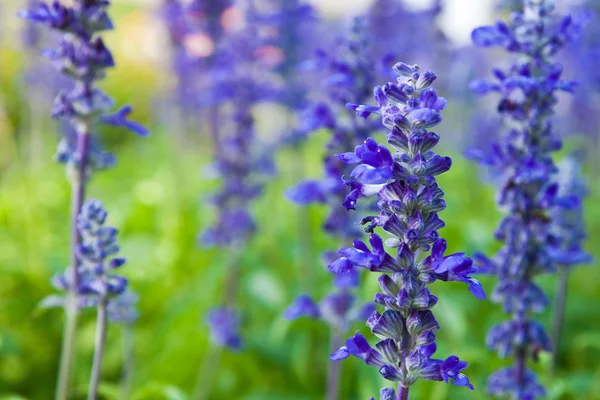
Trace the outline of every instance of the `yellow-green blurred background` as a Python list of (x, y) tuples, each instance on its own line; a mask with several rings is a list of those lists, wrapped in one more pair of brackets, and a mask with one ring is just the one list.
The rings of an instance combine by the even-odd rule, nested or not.
[[(203, 172), (211, 157), (207, 132), (180, 133), (177, 126), (168, 122), (161, 101), (173, 85), (166, 36), (153, 5), (115, 0), (112, 12), (118, 29), (104, 35), (118, 65), (101, 84), (118, 102), (134, 104), (136, 118), (152, 129), (151, 136), (143, 140), (121, 130), (106, 131), (103, 139), (118, 158), (117, 167), (97, 174), (90, 184), (90, 196), (103, 200), (110, 213), (110, 223), (119, 228), (122, 253), (129, 261), (123, 271), (140, 295), (140, 318), (134, 327), (135, 370), (132, 400), (188, 399), (209, 343), (203, 317), (220, 291), (229, 254), (196, 246), (196, 234), (211, 223), (213, 214), (202, 198), (215, 186)], [(20, 46), (23, 23), (14, 16), (19, 2), (2, 0), (0, 7), (0, 399), (51, 399), (54, 389), (63, 318), (61, 310), (38, 310), (35, 305), (53, 290), (48, 279), (66, 266), (69, 252), (68, 218), (70, 190), (62, 167), (51, 160), (59, 134), (57, 125), (49, 117), (52, 93), (33, 95), (22, 73), (34, 63), (46, 63)], [(244, 351), (224, 353), (218, 366), (212, 399), (261, 400), (306, 400), (323, 398), (329, 347), (328, 328), (319, 322), (304, 320), (289, 323), (280, 317), (295, 296), (305, 291), (318, 297), (328, 291), (331, 277), (320, 262), (320, 253), (338, 245), (319, 228), (328, 210), (323, 206), (309, 207), (310, 251), (300, 253), (298, 207), (285, 200), (282, 192), (295, 183), (293, 170), (297, 152), (286, 149), (276, 156), (280, 173), (268, 183), (265, 194), (253, 206), (260, 232), (249, 242), (241, 257)], [(576, 269), (570, 277), (564, 340), (558, 354), (559, 368), (555, 377), (549, 375), (549, 355), (543, 354), (536, 368), (548, 390), (548, 399), (600, 400), (600, 272), (597, 263)], [(478, 301), (460, 284), (435, 284), (433, 290), (440, 300), (435, 310), (442, 328), (438, 336), (439, 355), (456, 354), (470, 363), (467, 372), (476, 388), (475, 392), (435, 382), (419, 382), (411, 392), (411, 399), (486, 399), (485, 378), (506, 363), (484, 347), (486, 330), (505, 317), (498, 306), (488, 301)], [(456, 163), (440, 180), (449, 206), (442, 216), (448, 225), (442, 232), (453, 251), (490, 253), (498, 247), (492, 236), (500, 216), (495, 206), (492, 187), (482, 181), (475, 167), (450, 143), (462, 140), (460, 131), (441, 138)], [(376, 371), (354, 358), (343, 362), (343, 391), (339, 399), (369, 399), (385, 384)], [(124, 331), (117, 325), (110, 327), (101, 392), (104, 399), (118, 399)], [(76, 398), (85, 398), (92, 352), (95, 319), (91, 309), (82, 316), (75, 378)], [(586, 168), (591, 194), (586, 201), (586, 219), (590, 236), (586, 248), (600, 260), (600, 190), (596, 173)], [(312, 135), (303, 150), (307, 177), (319, 177), (326, 132)], [(367, 300), (375, 293), (376, 277), (370, 275), (360, 294)], [(463, 111), (459, 99), (447, 110), (453, 120), (460, 119)], [(553, 299), (556, 277), (544, 277), (541, 283)], [(485, 291), (490, 292), (494, 282), (484, 276)], [(539, 317), (549, 326), (551, 310)], [(574, 147), (581, 144), (570, 139), (568, 146)], [(269, 126), (258, 114), (259, 124)]]

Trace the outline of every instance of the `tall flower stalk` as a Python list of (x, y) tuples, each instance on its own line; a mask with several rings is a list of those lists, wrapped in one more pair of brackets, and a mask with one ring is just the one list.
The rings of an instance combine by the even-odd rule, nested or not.
[[(257, 12), (249, 21), (257, 26), (259, 35), (262, 45), (272, 53), (275, 58), (279, 58), (278, 62), (274, 69), (282, 83), (281, 87), (275, 100), (286, 109), (284, 130), (281, 134), (280, 143), (282, 147), (290, 146), (294, 153), (293, 161), (291, 165), (291, 175), (294, 181), (299, 181), (302, 177), (305, 170), (306, 159), (304, 145), (308, 132), (297, 117), (302, 111), (311, 107), (308, 98), (310, 87), (310, 82), (301, 71), (301, 66), (307, 59), (307, 54), (311, 54), (315, 42), (316, 16), (316, 10), (310, 3), (304, 0), (268, 0), (262, 4), (264, 11)], [(295, 257), (299, 266), (298, 270), (306, 272), (298, 277), (305, 288), (310, 285), (313, 278), (310, 266), (306, 262), (305, 254), (311, 254), (311, 240), (308, 211), (302, 208), (298, 210), (297, 219), (298, 242)]]
[(502, 46), (515, 55), (515, 60), (507, 70), (493, 69), (495, 81), (473, 81), (471, 88), (481, 94), (496, 92), (502, 97), (497, 108), (506, 123), (507, 132), (487, 153), (483, 152), (478, 158), (484, 166), (491, 167), (499, 178), (498, 202), (505, 214), (495, 236), (505, 244), (492, 259), (478, 253), (475, 260), (482, 272), (494, 275), (499, 280), (492, 299), (504, 306), (504, 312), (512, 314), (512, 319), (493, 327), (487, 337), (487, 345), (502, 357), (514, 357), (514, 365), (494, 373), (488, 380), (488, 391), (494, 395), (521, 400), (543, 397), (546, 391), (537, 381), (534, 373), (526, 368), (530, 360), (536, 361), (541, 350), (551, 351), (550, 341), (541, 323), (533, 319), (532, 314), (544, 310), (550, 302), (534, 279), (541, 274), (557, 272), (569, 235), (555, 230), (557, 221), (553, 214), (561, 209), (572, 209), (580, 206), (577, 193), (562, 193), (554, 179), (557, 169), (551, 154), (561, 148), (561, 141), (554, 133), (551, 121), (558, 91), (572, 92), (577, 83), (561, 79), (562, 65), (554, 61), (555, 54), (580, 31), (581, 25), (570, 16), (563, 17), (556, 26), (553, 22), (553, 2), (545, 0), (526, 0), (522, 12), (514, 12), (509, 23), (499, 22), (494, 25), (477, 28), (472, 35), (475, 44), (481, 46)]
[[(123, 297), (128, 284), (126, 279), (113, 273), (112, 271), (123, 266), (127, 260), (115, 257), (119, 250), (117, 243), (117, 229), (105, 225), (107, 213), (100, 202), (96, 200), (88, 200), (83, 206), (78, 218), (78, 229), (82, 239), (78, 251), (78, 256), (80, 263), (80, 292), (87, 305), (97, 307), (97, 319), (95, 347), (88, 394), (88, 400), (96, 400), (98, 393), (98, 389), (101, 377), (101, 369), (105, 345), (108, 320), (111, 310), (114, 319), (120, 319), (123, 313), (119, 308), (123, 306)], [(125, 302), (125, 309), (132, 304)]]
[(70, 265), (65, 276), (57, 280), (59, 287), (68, 291), (67, 296), (62, 303), (66, 315), (56, 396), (60, 400), (68, 398), (76, 335), (78, 309), (86, 304), (80, 297), (87, 289), (81, 275), (80, 254), (81, 238), (77, 220), (84, 202), (87, 182), (93, 171), (110, 166), (114, 161), (112, 155), (103, 151), (99, 142), (93, 135), (94, 126), (99, 122), (107, 124), (127, 127), (139, 135), (147, 135), (147, 130), (140, 125), (126, 119), (132, 108), (127, 106), (110, 115), (105, 114), (113, 107), (112, 99), (96, 87), (96, 82), (104, 77), (107, 69), (114, 66), (113, 58), (98, 33), (114, 28), (106, 10), (110, 3), (105, 0), (78, 0), (67, 6), (55, 1), (49, 5), (41, 2), (33, 8), (20, 12), (20, 16), (34, 23), (39, 23), (59, 32), (63, 36), (58, 49), (44, 50), (43, 55), (50, 59), (59, 71), (74, 82), (71, 89), (61, 91), (56, 98), (52, 111), (52, 117), (66, 120), (73, 127), (73, 131), (67, 131), (58, 146), (57, 160), (67, 165), (67, 172), (72, 186), (70, 227), (71, 233), (71, 248)]
[[(382, 313), (375, 311), (367, 321), (367, 325), (380, 340), (374, 350), (360, 333), (348, 339), (345, 346), (331, 355), (332, 360), (340, 360), (352, 355), (377, 368), (384, 378), (398, 383), (397, 393), (392, 389), (385, 389), (386, 396), (400, 400), (408, 399), (410, 388), (418, 379), (451, 381), (455, 385), (473, 388), (462, 371), (468, 364), (454, 355), (444, 360), (431, 358), (436, 349), (435, 334), (439, 326), (431, 310), (438, 300), (426, 286), (437, 280), (465, 282), (476, 297), (481, 299), (485, 297), (479, 282), (469, 276), (477, 270), (472, 265), (472, 260), (461, 253), (444, 255), (447, 245), (438, 232), (445, 224), (437, 214), (446, 208), (442, 190), (437, 186), (435, 177), (451, 169), (451, 158), (437, 155), (433, 150), (441, 138), (427, 129), (438, 125), (442, 120), (441, 111), (446, 107), (446, 100), (438, 95), (431, 85), (437, 77), (433, 72), (420, 70), (419, 66), (397, 63), (393, 68), (398, 76), (396, 81), (375, 88), (376, 106), (348, 104), (361, 118), (377, 112), (381, 117), (383, 125), (390, 130), (386, 140), (395, 152), (369, 138), (352, 152), (337, 155), (340, 159), (349, 164), (358, 164), (345, 181), (352, 189), (344, 203), (347, 209), (355, 209), (359, 198), (377, 195), (380, 215), (364, 217), (361, 222), (369, 234), (370, 249), (363, 241), (356, 240), (353, 247), (339, 249), (340, 257), (328, 267), (335, 273), (344, 274), (357, 267), (382, 274), (378, 280), (382, 292), (375, 295), (374, 302), (385, 307)], [(389, 236), (385, 241), (374, 231), (382, 228)], [(386, 247), (397, 255), (389, 254)]]
[[(334, 155), (350, 150), (380, 127), (379, 123), (374, 124), (372, 120), (358, 121), (352, 118), (346, 118), (345, 103), (350, 102), (364, 102), (369, 99), (375, 82), (374, 73), (375, 66), (370, 57), (368, 44), (369, 40), (368, 28), (363, 18), (355, 18), (348, 40), (341, 41), (335, 50), (330, 53), (318, 51), (314, 69), (323, 69), (327, 71), (323, 84), (327, 89), (329, 103), (319, 103), (310, 109), (302, 112), (300, 117), (304, 126), (303, 130), (309, 132), (324, 128), (331, 132), (331, 138), (326, 147), (327, 154), (324, 158), (324, 178), (320, 180), (305, 180), (287, 191), (286, 196), (292, 201), (300, 205), (306, 205), (312, 203), (326, 203), (332, 208), (322, 228), (329, 234), (340, 241), (347, 239), (357, 239), (361, 234), (351, 213), (346, 212), (342, 205), (347, 191), (340, 177), (350, 172), (349, 167)], [(366, 320), (373, 310), (373, 303), (358, 306), (354, 292), (360, 283), (358, 271), (353, 272), (334, 279), (334, 289), (318, 304), (308, 295), (300, 295), (284, 314), (287, 319), (295, 319), (302, 316), (324, 320), (331, 328), (331, 346), (334, 352), (341, 346), (343, 335), (347, 334), (353, 322)], [(339, 398), (340, 369), (338, 364), (329, 362), (326, 399), (333, 400)], [(335, 253), (325, 252), (324, 258), (327, 265), (335, 259)]]
[[(211, 195), (209, 201), (216, 209), (216, 217), (211, 226), (198, 237), (202, 246), (222, 248), (229, 257), (222, 293), (218, 303), (209, 313), (207, 319), (212, 345), (205, 357), (205, 361), (201, 366), (193, 398), (198, 399), (208, 398), (217, 369), (216, 365), (222, 348), (238, 350), (243, 346), (240, 331), (240, 313), (237, 303), (237, 295), (240, 276), (240, 256), (244, 247), (257, 228), (250, 209), (253, 200), (261, 195), (266, 176), (271, 175), (274, 167), (267, 148), (259, 143), (255, 135), (255, 122), (252, 108), (255, 104), (273, 97), (275, 91), (267, 84), (268, 66), (263, 64), (258, 56), (260, 44), (247, 38), (256, 38), (255, 25), (249, 25), (244, 29), (225, 38), (217, 52), (217, 58), (214, 62), (219, 66), (218, 80), (212, 93), (214, 103), (224, 107), (218, 125), (218, 133), (212, 170), (221, 181), (219, 192)], [(250, 1), (248, 11), (250, 15), (255, 12)]]
[[(578, 265), (592, 262), (592, 256), (583, 249), (583, 243), (587, 237), (582, 206), (570, 208), (555, 208), (552, 213), (552, 218), (555, 222), (554, 227), (554, 235), (563, 239), (556, 251), (559, 277), (557, 282), (551, 339), (553, 352), (552, 357), (552, 373), (556, 372), (558, 358), (565, 316), (565, 307), (567, 296), (568, 277), (571, 269)], [(558, 165), (559, 170), (557, 180), (560, 187), (559, 194), (563, 196), (574, 195), (582, 199), (588, 195), (587, 185), (582, 175), (581, 167), (575, 156), (569, 156), (562, 160)]]

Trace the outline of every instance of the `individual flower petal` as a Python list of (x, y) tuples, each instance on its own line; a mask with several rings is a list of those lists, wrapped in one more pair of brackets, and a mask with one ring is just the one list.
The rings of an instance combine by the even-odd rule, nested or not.
[(123, 107), (113, 114), (102, 116), (101, 119), (102, 122), (108, 125), (117, 126), (122, 126), (141, 136), (148, 136), (149, 130), (140, 124), (127, 118), (132, 111), (132, 107), (127, 105)]

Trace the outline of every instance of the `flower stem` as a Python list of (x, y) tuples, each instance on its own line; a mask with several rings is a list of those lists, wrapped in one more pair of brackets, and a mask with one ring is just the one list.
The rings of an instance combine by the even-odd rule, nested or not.
[(399, 383), (398, 388), (397, 400), (408, 400), (409, 392), (409, 387), (405, 387), (400, 384)]
[(133, 324), (126, 323), (123, 328), (123, 367), (121, 381), (121, 399), (126, 400), (130, 398), (133, 376), (135, 366), (134, 349)]
[(526, 347), (522, 346), (516, 350), (515, 359), (516, 364), (515, 369), (515, 381), (520, 389), (523, 387), (525, 379), (526, 367), (527, 351)]
[(220, 346), (211, 346), (208, 351), (200, 368), (199, 371), (192, 397), (193, 400), (204, 400), (209, 399), (212, 391), (212, 386), (215, 380), (217, 373), (223, 348)]
[[(337, 400), (339, 396), (339, 382), (340, 364), (336, 362), (328, 361), (328, 370), (327, 393), (326, 400)], [(342, 343), (342, 337), (340, 332), (336, 330), (332, 330), (331, 348), (333, 352), (340, 348)]]
[(77, 321), (77, 310), (76, 299), (73, 295), (69, 294), (65, 311), (65, 321), (59, 367), (59, 372), (55, 397), (56, 400), (67, 400), (69, 397), (69, 391), (75, 341)]
[[(194, 400), (203, 400), (208, 399), (211, 393), (213, 384), (217, 374), (221, 356), (223, 350), (222, 346), (210, 346), (206, 353), (199, 369), (193, 393), (191, 398)], [(235, 302), (238, 289), (239, 271), (239, 267), (242, 245), (238, 243), (231, 246), (228, 253), (231, 257), (228, 266), (223, 289), (220, 301), (220, 306), (228, 306)]]
[(77, 132), (76, 157), (78, 158), (76, 168), (74, 168), (71, 184), (72, 193), (71, 198), (71, 216), (70, 220), (71, 240), (70, 271), (70, 288), (65, 309), (65, 320), (56, 393), (56, 400), (64, 400), (68, 399), (76, 336), (78, 307), (77, 303), (79, 278), (77, 249), (79, 245), (80, 239), (77, 223), (77, 219), (81, 209), (85, 196), (85, 192), (87, 156), (89, 145), (89, 134), (87, 126)]
[(97, 320), (95, 344), (94, 356), (88, 395), (88, 400), (96, 400), (101, 376), (101, 368), (106, 336), (107, 320), (107, 313), (106, 306), (107, 301), (105, 296), (101, 296), (97, 309)]
[(565, 268), (559, 268), (559, 278), (556, 291), (556, 303), (554, 315), (554, 319), (552, 329), (552, 352), (551, 373), (553, 376), (556, 374), (558, 353), (564, 320), (565, 314), (565, 305), (567, 293), (568, 279), (568, 270)]

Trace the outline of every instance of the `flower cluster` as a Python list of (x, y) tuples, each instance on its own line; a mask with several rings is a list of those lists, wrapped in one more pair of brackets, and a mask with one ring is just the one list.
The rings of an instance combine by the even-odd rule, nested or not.
[(314, 44), (314, 22), (316, 18), (316, 13), (314, 7), (303, 0), (269, 0), (269, 4), (273, 11), (256, 15), (255, 21), (263, 27), (262, 31), (266, 32), (263, 37), (263, 46), (272, 46), (279, 50), (282, 58), (276, 69), (285, 81), (285, 90), (280, 92), (278, 100), (291, 110), (300, 110), (306, 106), (306, 83), (301, 81), (297, 73), (298, 68), (304, 60), (304, 54), (308, 53), (308, 48)]
[(475, 44), (481, 46), (502, 46), (519, 56), (507, 70), (494, 69), (495, 81), (474, 81), (470, 88), (479, 93), (497, 92), (501, 97), (498, 110), (509, 126), (508, 132), (485, 153), (480, 154), (479, 161), (484, 165), (491, 167), (500, 178), (498, 202), (506, 213), (495, 236), (505, 244), (492, 259), (480, 254), (475, 257), (481, 272), (495, 275), (499, 281), (492, 298), (503, 305), (505, 312), (512, 314), (512, 319), (493, 328), (488, 334), (487, 345), (502, 355), (515, 357), (515, 365), (497, 372), (490, 377), (487, 387), (490, 393), (515, 399), (532, 399), (544, 396), (544, 390), (536, 381), (535, 375), (526, 368), (528, 358), (535, 360), (541, 350), (550, 351), (550, 342), (541, 324), (531, 319), (531, 313), (543, 311), (549, 302), (542, 290), (534, 281), (537, 275), (555, 272), (562, 258), (579, 257), (580, 248), (575, 246), (574, 252), (569, 252), (569, 233), (555, 229), (559, 219), (554, 215), (561, 210), (578, 208), (580, 202), (576, 193), (570, 193), (560, 189), (553, 177), (557, 169), (550, 154), (561, 148), (561, 141), (554, 133), (550, 119), (557, 100), (556, 91), (573, 92), (576, 82), (561, 79), (563, 67), (552, 58), (564, 45), (578, 35), (581, 27), (577, 20), (567, 15), (555, 26), (552, 19), (553, 4), (545, 0), (527, 0), (523, 12), (513, 12), (510, 23), (499, 22), (494, 25), (477, 28), (472, 35)]
[[(386, 307), (382, 313), (374, 312), (366, 324), (380, 340), (374, 350), (362, 335), (358, 334), (346, 341), (346, 345), (332, 355), (332, 359), (337, 360), (353, 355), (376, 367), (384, 378), (398, 382), (402, 396), (407, 396), (410, 386), (419, 379), (452, 381), (455, 385), (472, 387), (467, 377), (461, 371), (468, 365), (454, 356), (442, 360), (431, 358), (435, 350), (435, 332), (439, 326), (431, 310), (438, 300), (426, 286), (437, 280), (466, 282), (477, 298), (485, 298), (481, 285), (470, 275), (477, 271), (472, 265), (472, 260), (460, 253), (445, 255), (446, 241), (440, 238), (438, 232), (445, 225), (437, 214), (446, 207), (441, 189), (436, 184), (436, 176), (447, 171), (451, 165), (451, 158), (437, 155), (433, 150), (440, 137), (426, 129), (437, 125), (442, 119), (440, 112), (446, 105), (446, 100), (438, 95), (431, 85), (437, 77), (433, 72), (420, 70), (419, 66), (397, 63), (393, 68), (398, 76), (396, 81), (375, 88), (376, 106), (348, 104), (348, 108), (356, 111), (357, 116), (366, 117), (372, 113), (379, 114), (385, 127), (390, 130), (386, 141), (397, 151), (393, 155), (388, 148), (369, 138), (353, 152), (340, 154), (339, 158), (347, 163), (358, 164), (345, 182), (353, 189), (344, 203), (348, 209), (356, 207), (358, 198), (378, 194), (380, 215), (365, 217), (362, 221), (370, 235), (371, 249), (363, 241), (355, 240), (353, 248), (344, 248), (339, 251), (340, 257), (329, 266), (330, 270), (343, 274), (357, 267), (380, 273), (379, 283), (382, 292), (375, 295), (375, 302)], [(373, 231), (380, 227), (391, 236), (384, 243), (398, 253), (395, 257), (386, 252), (383, 239)]]
[(197, 105), (207, 105), (211, 101), (208, 88), (212, 88), (212, 77), (214, 70), (213, 62), (217, 52), (219, 44), (225, 32), (222, 20), (225, 11), (234, 5), (232, 1), (219, 1), (195, 0), (186, 5), (180, 0), (165, 0), (160, 13), (169, 33), (173, 62), (173, 69), (178, 80), (176, 91), (176, 100), (179, 106), (190, 114), (197, 113)]
[[(349, 39), (341, 40), (334, 52), (328, 53), (322, 50), (317, 51), (317, 57), (312, 63), (312, 70), (326, 70), (326, 76), (323, 80), (330, 105), (325, 102), (318, 103), (310, 109), (301, 112), (301, 132), (312, 132), (322, 128), (328, 129), (331, 133), (324, 162), (325, 176), (322, 180), (304, 180), (286, 192), (286, 197), (296, 203), (302, 205), (318, 202), (327, 204), (332, 208), (322, 228), (330, 235), (337, 238), (357, 238), (362, 234), (352, 217), (341, 204), (346, 194), (346, 187), (339, 177), (350, 172), (348, 166), (337, 158), (335, 154), (352, 149), (378, 127), (370, 121), (358, 121), (343, 118), (347, 101), (364, 102), (370, 97), (374, 81), (373, 67), (368, 49), (369, 36), (364, 21), (358, 17), (354, 22)], [(366, 320), (375, 308), (371, 302), (363, 305), (357, 305), (357, 297), (353, 292), (360, 284), (358, 271), (354, 270), (349, 273), (335, 276), (334, 283), (335, 289), (325, 296), (318, 305), (307, 295), (300, 295), (284, 314), (287, 319), (294, 319), (303, 316), (324, 320), (331, 327), (333, 351), (341, 345), (342, 336), (347, 334), (353, 322)], [(338, 388), (339, 366), (329, 364), (328, 398), (333, 399), (339, 397)], [(337, 256), (332, 252), (325, 252), (324, 257), (327, 266)]]
[[(78, 218), (78, 229), (82, 239), (77, 251), (79, 263), (78, 268), (79, 279), (76, 290), (78, 294), (78, 304), (80, 308), (98, 306), (100, 300), (105, 297), (108, 301), (108, 311), (112, 320), (129, 322), (136, 319), (137, 315), (135, 310), (136, 296), (126, 291), (128, 283), (126, 279), (111, 272), (125, 265), (126, 259), (114, 256), (120, 251), (117, 242), (117, 229), (105, 225), (107, 214), (99, 200), (88, 200), (83, 206)], [(53, 276), (52, 282), (55, 288), (66, 292), (72, 290), (72, 283), (70, 271)], [(43, 301), (47, 305), (64, 305), (62, 298), (58, 301), (56, 296), (52, 296)], [(50, 303), (48, 299), (53, 299)]]
[(237, 311), (226, 307), (213, 308), (209, 313), (207, 320), (210, 330), (212, 342), (217, 345), (227, 347), (231, 349), (240, 349), (242, 345), (239, 329), (240, 319)]
[(273, 167), (271, 159), (267, 157), (265, 149), (259, 146), (254, 135), (254, 118), (251, 112), (251, 106), (261, 98), (260, 86), (249, 76), (240, 76), (235, 79), (235, 84), (231, 86), (232, 91), (230, 101), (235, 101), (236, 106), (231, 115), (231, 120), (226, 129), (222, 129), (219, 137), (217, 158), (213, 166), (214, 171), (222, 178), (222, 184), (219, 192), (211, 196), (210, 202), (219, 209), (216, 223), (201, 235), (201, 243), (207, 246), (229, 246), (243, 243), (256, 229), (256, 225), (250, 213), (249, 206), (250, 201), (260, 195), (264, 184), (263, 177), (272, 173)]
[(315, 61), (315, 69), (326, 70), (328, 74), (324, 81), (324, 86), (327, 90), (329, 103), (320, 102), (302, 115), (304, 131), (310, 132), (323, 128), (330, 130), (332, 135), (327, 145), (327, 153), (324, 159), (324, 178), (320, 180), (305, 180), (287, 191), (286, 196), (292, 201), (301, 205), (313, 203), (325, 203), (332, 207), (324, 225), (325, 231), (334, 236), (350, 238), (356, 238), (361, 234), (351, 215), (347, 213), (341, 205), (346, 195), (346, 187), (339, 177), (352, 171), (347, 165), (336, 157), (336, 154), (347, 151), (370, 136), (381, 125), (370, 120), (358, 121), (349, 121), (342, 116), (347, 102), (363, 103), (369, 100), (375, 81), (374, 71), (375, 66), (370, 57), (368, 43), (370, 38), (367, 31), (368, 27), (363, 19), (356, 18), (349, 39), (340, 43), (338, 51), (330, 54), (320, 50)]
[[(577, 265), (589, 263), (592, 259), (591, 255), (583, 249), (583, 242), (587, 237), (586, 229), (584, 219), (583, 210), (580, 202), (577, 206), (568, 208), (562, 207), (557, 207), (551, 210), (551, 217), (554, 222), (552, 228), (554, 228), (553, 236), (561, 239), (558, 248), (553, 248), (554, 255), (559, 265), (565, 268), (571, 268)], [(588, 192), (586, 183), (582, 176), (581, 167), (576, 159), (573, 156), (564, 158), (558, 165), (558, 174), (556, 180), (559, 186), (559, 196), (565, 197), (570, 196), (575, 196), (582, 200), (587, 196)]]
[[(214, 93), (219, 105), (223, 107), (220, 116), (214, 162), (212, 169), (221, 180), (220, 192), (211, 195), (210, 202), (218, 209), (216, 221), (200, 235), (199, 241), (206, 246), (215, 246), (234, 250), (244, 245), (246, 241), (256, 230), (256, 225), (250, 211), (251, 201), (260, 195), (266, 178), (275, 172), (270, 149), (256, 138), (252, 107), (258, 103), (273, 98), (275, 91), (269, 85), (269, 70), (262, 62), (258, 50), (261, 43), (247, 39), (256, 37), (254, 26), (249, 26), (245, 29), (225, 37), (217, 56), (221, 59), (216, 61), (220, 67), (220, 77)], [(237, 331), (239, 325), (238, 316), (229, 304), (222, 304), (210, 314), (208, 321), (213, 341), (216, 345), (238, 348), (240, 343)], [(232, 287), (226, 287), (224, 291), (229, 299), (235, 298)], [(228, 272), (230, 276), (237, 274), (238, 265)], [(233, 277), (227, 282), (234, 282), (238, 277)]]
[(324, 320), (333, 329), (335, 334), (343, 334), (348, 332), (353, 322), (363, 322), (371, 315), (374, 310), (374, 306), (371, 302), (363, 304), (357, 304), (357, 297), (352, 292), (359, 284), (359, 275), (358, 271), (354, 270), (346, 274), (337, 275), (334, 283), (337, 290), (324, 297), (318, 304), (308, 295), (302, 295), (296, 298), (294, 302), (286, 311), (284, 315), (286, 319), (295, 319), (301, 317), (306, 317)]
[[(73, 168), (85, 164), (86, 173), (112, 165), (113, 157), (104, 152), (98, 140), (88, 138), (91, 134), (91, 128), (94, 122), (123, 126), (142, 136), (148, 133), (144, 127), (126, 119), (132, 108), (126, 106), (112, 115), (106, 114), (114, 105), (113, 100), (93, 84), (104, 77), (107, 69), (114, 66), (114, 61), (111, 53), (97, 33), (114, 28), (106, 10), (110, 1), (102, 0), (85, 0), (67, 6), (55, 0), (50, 5), (40, 2), (34, 8), (20, 12), (20, 16), (35, 23), (39, 23), (59, 32), (63, 35), (58, 49), (45, 50), (42, 54), (53, 62), (59, 72), (75, 81), (72, 90), (60, 92), (56, 98), (52, 111), (52, 117), (68, 120), (76, 130), (76, 135), (66, 136), (59, 143), (57, 159)], [(77, 136), (84, 136), (89, 139), (78, 141)]]
[[(428, 64), (435, 64), (448, 61), (450, 45), (447, 39), (435, 22), (442, 10), (442, 0), (434, 0), (429, 7), (419, 10), (411, 10), (404, 2), (396, 0), (374, 0), (368, 12), (373, 40), (373, 50), (375, 57), (389, 59), (390, 63), (401, 57), (409, 57), (422, 60)], [(398, 37), (411, 37), (413, 40), (397, 40)], [(427, 43), (427, 46), (415, 46), (414, 42)]]
[[(276, 95), (273, 99), (286, 108), (289, 113), (297, 115), (310, 108), (309, 93), (312, 89), (311, 82), (303, 72), (303, 66), (306, 61), (306, 54), (311, 54), (317, 41), (316, 11), (314, 7), (304, 0), (267, 0), (262, 9), (248, 16), (248, 22), (257, 26), (257, 37), (261, 46), (260, 52), (272, 63), (280, 85)], [(305, 140), (309, 132), (300, 117), (300, 121), (294, 121), (291, 117), (279, 141), (282, 146), (297, 146)]]

